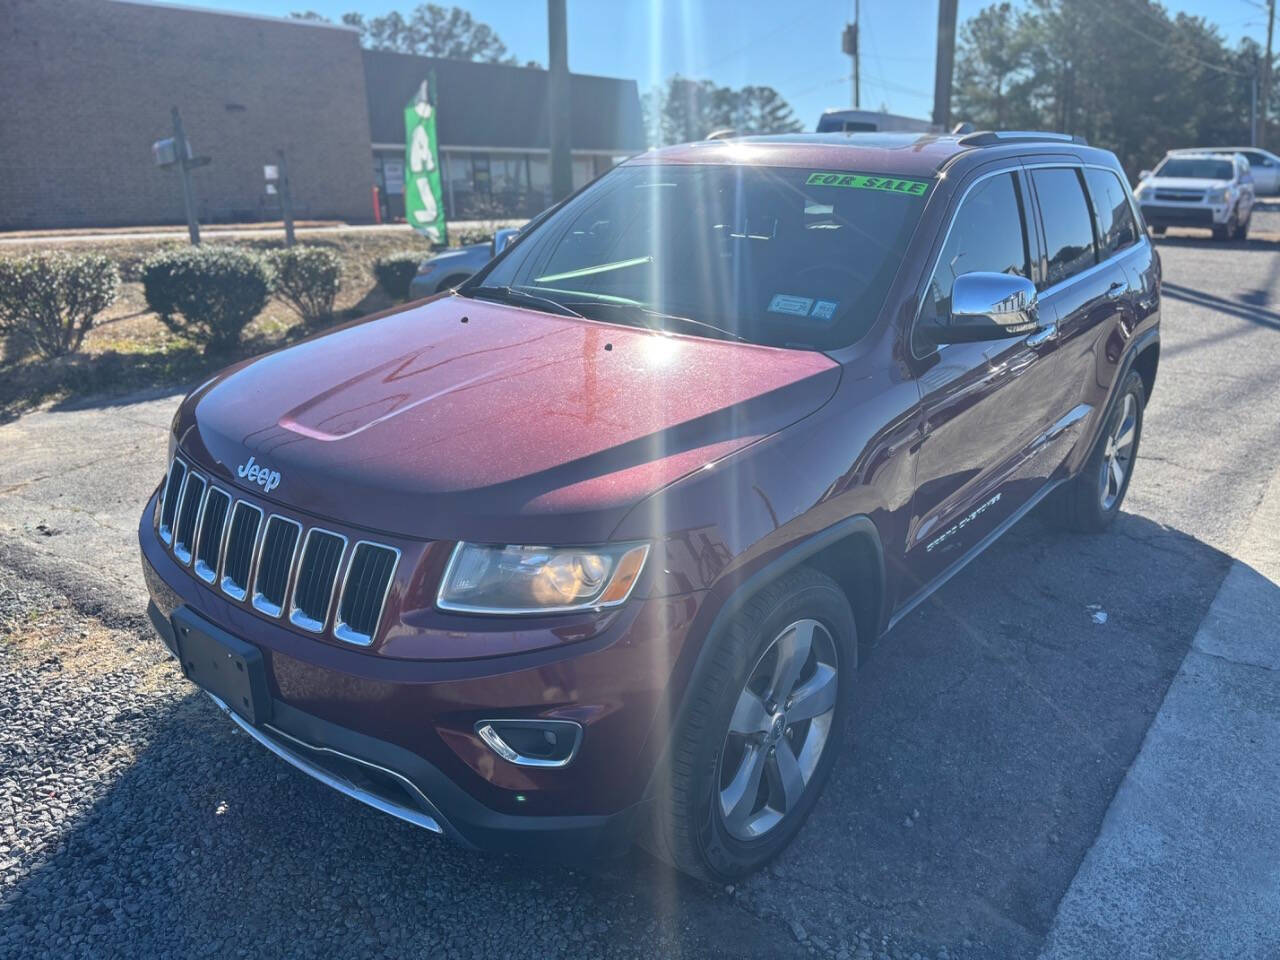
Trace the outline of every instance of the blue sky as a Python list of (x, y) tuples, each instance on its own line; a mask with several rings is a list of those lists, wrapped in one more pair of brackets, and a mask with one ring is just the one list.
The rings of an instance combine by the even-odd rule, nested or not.
[[(852, 105), (851, 60), (840, 52), (840, 34), (845, 22), (852, 19), (853, 0), (793, 0), (788, 4), (759, 0), (568, 0), (570, 68), (574, 71), (637, 79), (642, 93), (672, 73), (709, 78), (722, 85), (764, 84), (775, 87), (789, 101), (806, 128), (812, 128), (823, 108)], [(933, 59), (937, 13), (936, 0), (862, 0), (862, 106), (887, 108), (893, 112), (927, 118), (932, 108)], [(460, 0), (459, 5), (491, 25), (518, 59), (547, 62), (546, 7), (544, 0)], [(369, 16), (412, 8), (417, 0), (183, 0), (188, 5), (285, 16), (292, 10), (311, 9), (336, 19), (347, 10), (359, 10)], [(1245, 34), (1265, 42), (1265, 15), (1262, 0), (1170, 0), (1168, 9), (1206, 16), (1233, 42)], [(988, 5), (984, 0), (959, 0), (960, 21)]]

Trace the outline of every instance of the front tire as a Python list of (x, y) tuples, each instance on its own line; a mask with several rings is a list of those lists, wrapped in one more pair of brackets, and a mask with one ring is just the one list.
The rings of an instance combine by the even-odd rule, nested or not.
[(1104, 531), (1118, 514), (1132, 476), (1141, 435), (1146, 398), (1144, 382), (1138, 373), (1131, 371), (1125, 377), (1100, 437), (1082, 471), (1045, 500), (1045, 515), (1055, 526), (1075, 532), (1096, 533)]
[(669, 759), (657, 777), (654, 812), (644, 846), (681, 871), (711, 882), (736, 879), (762, 867), (794, 838), (816, 802), (840, 748), (857, 660), (856, 627), (848, 599), (832, 579), (815, 570), (802, 566), (786, 574), (754, 596), (709, 643), (713, 644), (692, 680), (687, 705), (673, 732)]

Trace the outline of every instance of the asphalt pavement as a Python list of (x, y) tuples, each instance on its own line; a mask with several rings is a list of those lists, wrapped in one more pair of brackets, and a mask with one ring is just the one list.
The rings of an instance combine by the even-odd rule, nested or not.
[[(146, 626), (135, 542), (137, 512), (164, 469), (165, 436), (176, 393), (62, 405), (0, 427), (0, 709), (8, 719), (0, 730), (0, 955), (246, 955), (836, 957), (1280, 956), (1276, 843), (1280, 770), (1268, 751), (1280, 735), (1277, 636), (1276, 491), (1280, 491), (1280, 245), (1268, 239), (1224, 246), (1190, 234), (1160, 240), (1166, 282), (1161, 365), (1125, 510), (1111, 532), (1095, 538), (1054, 533), (1032, 515), (889, 634), (858, 676), (851, 745), (799, 840), (768, 870), (731, 889), (680, 879), (641, 854), (583, 867), (473, 854), (331, 793), (261, 750), (183, 682)], [(1280, 232), (1280, 214), (1260, 211), (1254, 222), (1261, 235)]]

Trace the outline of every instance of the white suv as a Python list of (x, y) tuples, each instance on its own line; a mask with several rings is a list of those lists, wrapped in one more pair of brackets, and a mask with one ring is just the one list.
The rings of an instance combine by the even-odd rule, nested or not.
[(1170, 151), (1170, 153), (1186, 153), (1228, 155), (1239, 153), (1248, 161), (1254, 182), (1255, 192), (1260, 195), (1280, 193), (1280, 157), (1270, 151), (1255, 147), (1213, 147)]
[(1169, 226), (1201, 227), (1211, 229), (1215, 239), (1228, 240), (1247, 235), (1255, 198), (1254, 184), (1248, 161), (1240, 153), (1228, 154), (1177, 152), (1166, 155), (1154, 171), (1142, 171), (1135, 193), (1145, 218), (1156, 234), (1163, 234)]

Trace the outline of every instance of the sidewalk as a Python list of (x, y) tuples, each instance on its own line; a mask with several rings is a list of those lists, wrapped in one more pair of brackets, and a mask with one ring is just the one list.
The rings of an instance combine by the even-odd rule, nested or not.
[(1112, 801), (1098, 836), (1061, 902), (1040, 960), (1076, 958), (1280, 958), (1280, 474), (1275, 475), (1235, 553), (1236, 559), (1201, 625), (1134, 762)]

